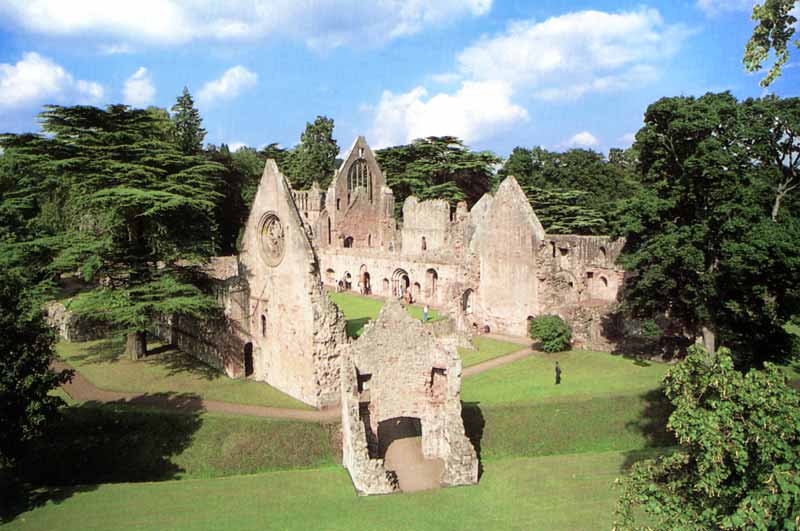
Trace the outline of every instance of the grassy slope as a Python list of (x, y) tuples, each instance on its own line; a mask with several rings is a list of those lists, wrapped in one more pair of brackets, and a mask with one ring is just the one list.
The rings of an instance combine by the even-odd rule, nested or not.
[[(349, 337), (359, 337), (363, 331), (364, 326), (368, 321), (376, 319), (385, 301), (348, 292), (330, 292), (329, 297), (342, 311), (345, 315), (347, 320), (347, 333)], [(422, 319), (423, 309), (420, 305), (407, 306), (408, 314), (417, 319)], [(436, 310), (431, 308), (429, 311), (429, 321), (438, 320), (443, 318)]]
[(173, 349), (149, 356), (144, 360), (133, 362), (122, 355), (123, 346), (116, 341), (103, 340), (81, 343), (57, 343), (57, 352), (60, 357), (74, 367), (99, 388), (116, 391), (151, 393), (188, 393), (207, 399), (238, 403), (300, 409), (312, 409), (299, 401), (262, 382), (232, 379), (194, 358)]
[(397, 496), (356, 497), (346, 471), (339, 469), (279, 472), (221, 479), (139, 484), (107, 484), (73, 493), (58, 504), (50, 503), (11, 522), (7, 529), (77, 529), (81, 530), (130, 529), (354, 529), (457, 529), (597, 530), (610, 528), (613, 506), (617, 494), (612, 488), (613, 479), (620, 474), (628, 456), (620, 453), (597, 453), (487, 462), (480, 484), (474, 487), (445, 489)]
[(464, 367), (473, 365), (507, 354), (524, 349), (524, 345), (496, 340), (491, 338), (481, 337), (473, 337), (472, 342), (477, 349), (468, 349), (458, 348)]
[[(556, 354), (540, 354), (466, 378), (462, 381), (462, 399), (467, 402), (478, 402), (482, 406), (532, 402), (585, 400), (614, 395), (637, 395), (660, 386), (660, 381), (670, 366), (660, 363), (635, 360), (609, 354), (586, 351), (570, 351)], [(554, 385), (554, 361), (559, 361), (562, 371), (562, 383), (558, 386)]]

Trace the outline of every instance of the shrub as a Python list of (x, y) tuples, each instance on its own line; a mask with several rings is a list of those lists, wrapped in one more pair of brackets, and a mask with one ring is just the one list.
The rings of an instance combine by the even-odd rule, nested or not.
[(541, 341), (543, 350), (547, 352), (558, 352), (570, 349), (572, 332), (568, 324), (560, 317), (556, 315), (545, 315), (534, 318), (530, 320), (529, 330), (530, 338)]

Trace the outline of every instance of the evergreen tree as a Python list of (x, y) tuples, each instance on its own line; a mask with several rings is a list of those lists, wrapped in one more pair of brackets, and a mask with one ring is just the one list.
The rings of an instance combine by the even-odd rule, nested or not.
[(332, 180), (335, 169), (335, 162), (339, 149), (337, 142), (333, 137), (334, 120), (323, 116), (318, 116), (313, 123), (307, 123), (299, 145), (288, 154), (284, 163), (285, 168), (293, 187), (298, 190), (304, 190), (310, 188), (313, 182), (317, 181), (323, 189), (327, 188)]
[(40, 116), (44, 131), (51, 136), (39, 140), (48, 144), (51, 164), (58, 169), (60, 178), (66, 180), (69, 192), (64, 202), (72, 220), (61, 235), (65, 243), (49, 268), (55, 274), (80, 270), (87, 281), (95, 281), (97, 288), (72, 300), (71, 309), (108, 320), (128, 334), (127, 352), (135, 359), (146, 353), (146, 329), (160, 316), (180, 313), (201, 317), (215, 309), (214, 300), (195, 286), (196, 267), (215, 252), (215, 207), (220, 198), (220, 174), (224, 167), (200, 157), (182, 154), (173, 143), (164, 141), (161, 134), (162, 126), (152, 112), (115, 105), (107, 108), (48, 106)]
[(466, 201), (470, 207), (484, 194), (490, 190), (495, 166), (499, 161), (498, 157), (489, 151), (474, 152), (464, 145), (462, 141), (454, 137), (429, 137), (415, 140), (411, 144), (386, 148), (376, 152), (377, 159), (387, 178), (387, 183), (394, 192), (398, 218), (401, 211), (404, 200), (412, 195), (422, 200), (441, 199), (448, 201), (453, 208), (458, 201)]
[(0, 268), (0, 361), (0, 461), (0, 469), (6, 464), (12, 463), (29, 441), (41, 434), (44, 427), (56, 416), (58, 407), (64, 403), (61, 399), (48, 393), (71, 379), (72, 371), (54, 371), (49, 366), (55, 358), (53, 330), (46, 323), (38, 306), (32, 303), (24, 283), (17, 275)]
[(202, 128), (202, 119), (200, 115), (199, 110), (194, 107), (194, 102), (188, 88), (184, 87), (182, 95), (178, 97), (175, 104), (172, 108), (172, 121), (174, 125), (174, 129), (175, 139), (180, 149), (184, 155), (196, 155), (202, 152), (203, 146), (203, 141), (206, 135), (206, 130)]

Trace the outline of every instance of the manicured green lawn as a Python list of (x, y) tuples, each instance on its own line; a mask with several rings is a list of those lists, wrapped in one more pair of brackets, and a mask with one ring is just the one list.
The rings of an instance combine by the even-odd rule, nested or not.
[[(191, 356), (173, 349), (150, 355), (143, 360), (132, 361), (123, 355), (123, 346), (119, 341), (100, 340), (81, 343), (59, 342), (56, 347), (59, 357), (78, 370), (98, 388), (115, 391), (151, 393), (190, 393), (201, 398), (228, 402), (298, 409), (312, 409), (263, 382), (232, 379)], [(148, 346), (152, 350), (158, 348), (158, 344)]]
[[(670, 365), (661, 363), (635, 360), (609, 354), (587, 351), (570, 351), (556, 354), (537, 353), (533, 356), (466, 378), (462, 382), (462, 400), (469, 402), (479, 402), (482, 406), (553, 401), (583, 400), (614, 395), (636, 395), (657, 388)], [(554, 371), (555, 361), (559, 361), (562, 369), (562, 384), (554, 386)]]
[(486, 463), (481, 481), (474, 487), (452, 488), (393, 496), (356, 497), (346, 470), (339, 468), (278, 472), (226, 478), (131, 484), (108, 484), (52, 493), (61, 500), (57, 503), (50, 502), (34, 511), (21, 514), (8, 525), (8, 529), (87, 530), (128, 529), (213, 530), (312, 529), (344, 530), (359, 529), (514, 529), (560, 531), (610, 529), (616, 493), (611, 486), (631, 457), (625, 453), (609, 452), (508, 460)]
[[(348, 336), (354, 338), (360, 336), (363, 331), (364, 324), (377, 317), (384, 303), (383, 300), (363, 296), (349, 292), (329, 292), (330, 299), (341, 309), (345, 316), (347, 321), (347, 332)], [(421, 320), (423, 316), (423, 307), (418, 305), (412, 305), (406, 307), (410, 315), (415, 318)], [(429, 320), (432, 321), (444, 318), (436, 310), (431, 308), (429, 311)]]
[(485, 337), (473, 337), (472, 342), (476, 349), (469, 349), (459, 348), (458, 351), (462, 359), (463, 367), (467, 367), (473, 365), (526, 348), (525, 346), (516, 343), (506, 342)]

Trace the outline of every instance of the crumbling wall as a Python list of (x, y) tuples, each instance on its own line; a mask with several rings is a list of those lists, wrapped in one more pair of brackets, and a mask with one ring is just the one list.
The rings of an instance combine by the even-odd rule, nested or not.
[(429, 252), (434, 252), (447, 246), (449, 242), (450, 220), (450, 208), (448, 202), (443, 200), (418, 201), (416, 197), (410, 196), (403, 203), (402, 250), (404, 255), (422, 255)]
[(107, 338), (113, 334), (114, 328), (107, 322), (84, 315), (78, 315), (67, 308), (62, 302), (52, 301), (45, 306), (45, 318), (49, 325), (54, 328), (59, 337), (68, 342), (81, 342)]
[[(472, 484), (477, 482), (478, 462), (475, 450), (465, 435), (461, 414), (460, 392), (461, 384), (461, 362), (455, 348), (456, 340), (438, 339), (429, 328), (410, 316), (397, 301), (387, 301), (377, 319), (367, 325), (363, 334), (352, 346), (352, 354), (343, 361), (343, 431), (345, 436), (343, 461), (360, 492), (369, 494), (386, 492), (382, 477), (391, 478), (391, 471), (387, 471), (379, 453), (370, 455), (370, 434), (378, 434), (377, 447), (385, 450), (389, 443), (380, 439), (379, 425), (384, 421), (400, 418), (420, 419), (422, 449), (425, 460), (441, 460), (444, 465), (439, 482), (443, 486)], [(376, 490), (369, 490), (373, 484)]]

